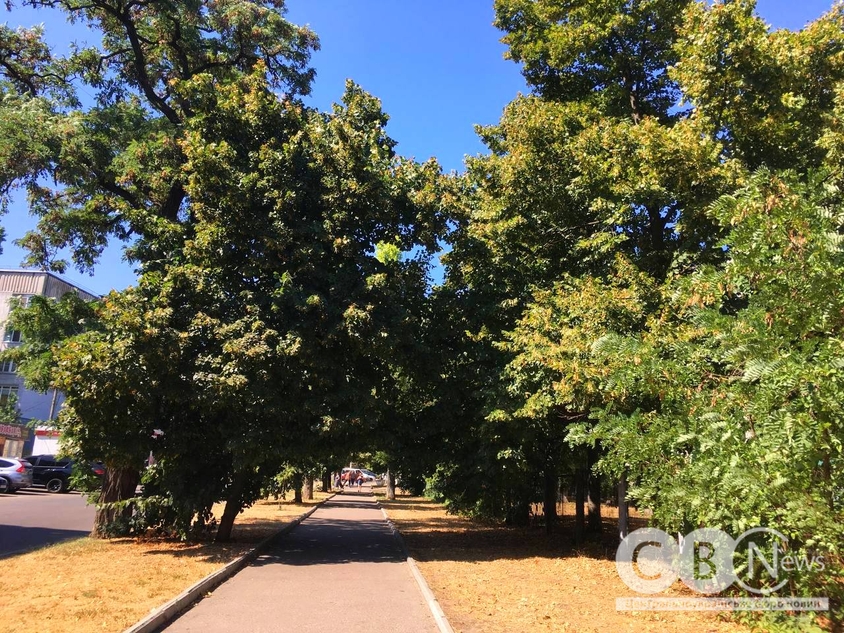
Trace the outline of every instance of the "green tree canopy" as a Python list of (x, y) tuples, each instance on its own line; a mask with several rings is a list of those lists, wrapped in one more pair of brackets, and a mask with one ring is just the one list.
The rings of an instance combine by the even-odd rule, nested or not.
[[(29, 87), (7, 68), (4, 87), (11, 112), (38, 112), (38, 125), (19, 116), (17, 126), (29, 125), (28, 164), (10, 155), (5, 186), (26, 185), (32, 210), (44, 220), (24, 242), (32, 249), (31, 262), (61, 270), (66, 264), (52, 257), (57, 249), (69, 247), (77, 267), (89, 268), (110, 236), (132, 240), (127, 255), (141, 272), (138, 287), (108, 296), (96, 309), (97, 326), (72, 333), (36, 324), (19, 358), (24, 368), (38, 362), (31, 350), (45, 355), (50, 381), (68, 395), (60, 421), (66, 441), (80, 456), (103, 459), (109, 467), (98, 527), (118, 519), (187, 532), (193, 520), (204, 524), (215, 501), (228, 500), (217, 537), (227, 539), (235, 516), (286, 463), (302, 464), (344, 436), (366, 435), (387, 406), (380, 393), (393, 378), (389, 365), (396, 346), (405, 344), (409, 312), (427, 290), (427, 260), (444, 229), (439, 168), (434, 161), (422, 165), (396, 156), (379, 102), (351, 82), (332, 112), (320, 112), (301, 103), (313, 73), (306, 64), (315, 36), (283, 20), (283, 3), (243, 2), (190, 5), (45, 3), (100, 31), (103, 45), (54, 60), (43, 46), (39, 63), (70, 71), (56, 79), (64, 93)], [(145, 474), (145, 496), (133, 513), (125, 498), (134, 496), (137, 473), (151, 449), (159, 464)], [(72, 98), (80, 84), (98, 96), (92, 104)], [(39, 34), (22, 31), (9, 35), (10, 49)], [(419, 253), (402, 263), (383, 256), (387, 244), (393, 253)], [(30, 84), (39, 72), (29, 55), (30, 63)], [(62, 317), (65, 302), (50, 307)]]

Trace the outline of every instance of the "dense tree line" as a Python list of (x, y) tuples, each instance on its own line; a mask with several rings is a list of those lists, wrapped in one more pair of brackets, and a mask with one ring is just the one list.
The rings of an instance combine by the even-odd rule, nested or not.
[[(228, 501), (216, 536), (227, 539), (236, 513), (278, 481), (278, 474), (318, 476), (356, 452), (374, 451), (380, 464), (460, 511), (515, 523), (526, 522), (531, 504), (543, 503), (545, 526), (553, 532), (558, 495), (570, 491), (578, 503), (576, 539), (601, 532), (600, 503), (610, 489), (653, 514), (654, 524), (682, 534), (702, 525), (738, 534), (760, 524), (787, 534), (794, 553), (822, 554), (829, 562), (824, 572), (796, 570), (790, 591), (833, 598), (833, 620), (841, 618), (842, 470), (842, 351), (844, 8), (840, 5), (799, 32), (769, 30), (749, 0), (702, 2), (694, 0), (496, 0), (496, 22), (512, 60), (520, 64), (532, 93), (514, 99), (497, 125), (478, 129), (489, 152), (468, 160), (465, 174), (444, 176), (434, 161), (422, 165), (396, 156), (379, 102), (353, 84), (330, 113), (303, 104), (314, 74), (307, 64), (316, 36), (284, 20), (283, 2), (143, 2), (132, 0), (31, 0), (27, 4), (62, 11), (103, 34), (102, 46), (56, 57), (36, 30), (0, 28), (0, 194), (24, 187), (40, 227), (22, 240), (34, 265), (62, 271), (67, 250), (75, 266), (90, 270), (108, 239), (123, 239), (140, 276), (138, 285), (88, 306), (70, 296), (60, 302), (37, 301), (12, 317), (28, 342), (13, 353), (30, 385), (68, 394), (60, 420), (68, 450), (109, 465), (97, 526), (101, 532), (156, 527), (186, 535), (209, 526), (213, 502)], [(446, 243), (444, 284), (429, 287), (430, 258)], [(134, 496), (142, 463), (152, 449), (159, 463), (144, 472), (144, 496)]]
[[(128, 240), (127, 255), (140, 272), (138, 285), (87, 307), (70, 297), (55, 305), (43, 300), (15, 318), (28, 343), (13, 351), (31, 385), (57, 387), (68, 396), (60, 421), (67, 448), (85, 459), (102, 459), (108, 467), (95, 531), (105, 534), (156, 527), (181, 533), (205, 529), (213, 502), (227, 500), (216, 538), (227, 540), (234, 519), (287, 464), (304, 471), (341, 463), (351, 448), (343, 439), (363, 436), (384, 417), (385, 394), (400, 380), (400, 347), (412, 344), (420, 319), (415, 305), (426, 290), (427, 253), (432, 252), (442, 231), (437, 164), (419, 164), (396, 157), (379, 102), (351, 83), (334, 111), (322, 113), (302, 104), (314, 72), (306, 64), (316, 36), (284, 20), (282, 4), (243, 1), (180, 3), (98, 0), (93, 3), (38, 2), (102, 33), (102, 46), (55, 57), (40, 40), (40, 30), (3, 29), (3, 183), (25, 187), (32, 211), (41, 218), (38, 229), (20, 241), (30, 249), (32, 264), (60, 271), (68, 264), (56, 257), (64, 249), (80, 269), (91, 267), (108, 238)], [(157, 464), (144, 472), (144, 499), (134, 498), (140, 472), (151, 450)], [(395, 254), (411, 251), (418, 255), (401, 261)]]
[[(722, 528), (735, 536), (758, 524), (782, 531), (796, 554), (823, 554), (830, 566), (824, 572), (794, 572), (790, 590), (833, 597), (833, 620), (841, 615), (841, 552), (842, 489), (841, 344), (841, 125), (844, 61), (844, 9), (839, 5), (800, 32), (771, 31), (755, 13), (755, 2), (497, 0), (495, 17), (513, 60), (519, 62), (534, 93), (511, 102), (498, 125), (480, 130), (490, 153), (468, 162), (445, 286), (437, 291), (454, 327), (451, 383), (459, 385), (463, 434), (440, 455), (430, 489), (457, 510), (520, 521), (526, 520), (529, 503), (544, 502), (546, 525), (551, 528), (560, 486), (576, 495), (578, 533), (600, 530), (599, 498), (617, 483), (624, 498), (653, 511), (655, 524), (682, 534), (702, 526)], [(583, 501), (591, 499), (589, 520), (583, 514)]]

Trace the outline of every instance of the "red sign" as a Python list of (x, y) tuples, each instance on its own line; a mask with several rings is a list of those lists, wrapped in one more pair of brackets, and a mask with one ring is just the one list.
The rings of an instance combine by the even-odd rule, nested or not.
[(0, 424), (0, 434), (9, 438), (20, 438), (24, 437), (23, 432), (23, 427), (18, 426), (14, 425)]

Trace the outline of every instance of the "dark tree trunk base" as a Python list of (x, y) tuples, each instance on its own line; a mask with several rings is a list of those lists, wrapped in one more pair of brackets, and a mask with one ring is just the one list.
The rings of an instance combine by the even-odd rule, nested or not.
[(627, 498), (627, 482), (626, 475), (622, 475), (618, 483), (618, 513), (619, 517), (618, 526), (620, 541), (628, 536), (629, 530), (629, 514)]
[(588, 476), (584, 468), (580, 467), (577, 471), (575, 477), (575, 503), (576, 507), (575, 526), (575, 541), (578, 545), (583, 542), (585, 531), (585, 519), (584, 506), (586, 499), (586, 484)]
[(546, 533), (551, 534), (557, 521), (557, 508), (556, 508), (558, 488), (558, 480), (555, 468), (551, 465), (547, 465), (544, 475), (544, 501), (543, 508)]
[(588, 519), (588, 533), (596, 535), (600, 535), (602, 531), (601, 510), (601, 476), (594, 471), (594, 465), (597, 463), (599, 454), (597, 448), (588, 448), (589, 479), (587, 503)]
[(216, 542), (228, 542), (231, 538), (231, 534), (234, 522), (242, 507), (242, 496), (248, 476), (244, 473), (236, 474), (228, 495), (225, 508), (219, 524), (215, 539)]
[(294, 503), (299, 504), (303, 503), (302, 491), (303, 485), (303, 475), (300, 473), (296, 473), (293, 478)]
[(387, 470), (386, 493), (386, 498), (389, 500), (395, 500), (396, 496), (396, 482), (394, 474), (392, 470)]
[[(140, 472), (135, 469), (119, 469), (107, 467), (103, 481), (103, 486), (100, 492), (93, 529), (90, 536), (94, 538), (103, 538), (110, 535), (110, 527), (118, 518), (130, 519), (134, 509), (129, 505), (122, 509), (99, 507), (103, 504), (125, 501), (134, 497), (137, 486), (140, 480)], [(128, 531), (128, 521), (126, 527)]]

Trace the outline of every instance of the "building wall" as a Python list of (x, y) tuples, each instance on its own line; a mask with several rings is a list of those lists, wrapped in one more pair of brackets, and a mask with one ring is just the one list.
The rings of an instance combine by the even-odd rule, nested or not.
[(33, 438), (29, 429), (21, 425), (0, 423), (0, 456), (7, 457), (20, 457), (25, 449), (26, 444)]
[(32, 271), (24, 271), (0, 270), (0, 291), (11, 295), (15, 294), (20, 295), (38, 295), (43, 294), (44, 287), (47, 277), (47, 273)]
[[(49, 273), (34, 271), (0, 270), (0, 350), (20, 343), (6, 340), (6, 331), (5, 323), (9, 316), (11, 299), (39, 295), (58, 298), (69, 292), (75, 292), (86, 300), (95, 300), (96, 296), (73, 285)], [(64, 401), (64, 395), (59, 392), (40, 393), (24, 388), (22, 379), (15, 373), (1, 370), (6, 369), (0, 364), (0, 398), (11, 389), (17, 388), (19, 406), (24, 423), (34, 420), (48, 421), (56, 417)], [(54, 436), (38, 437), (36, 434), (35, 441), (41, 453), (55, 453), (59, 439)]]
[(31, 447), (25, 448), (26, 455), (58, 454), (59, 450), (59, 434), (51, 431), (45, 427), (39, 427), (35, 432)]

